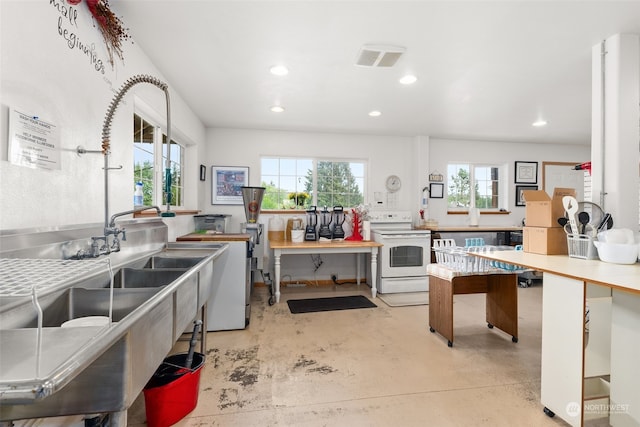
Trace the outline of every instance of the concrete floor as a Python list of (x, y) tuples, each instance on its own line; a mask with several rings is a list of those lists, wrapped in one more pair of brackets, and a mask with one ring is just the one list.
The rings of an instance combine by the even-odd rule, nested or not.
[[(376, 298), (377, 308), (291, 315), (285, 299), (361, 294), (371, 297), (367, 286), (344, 285), (334, 287), (284, 289), (281, 303), (271, 306), (267, 304), (268, 292), (267, 288), (256, 288), (253, 298), (251, 323), (247, 330), (209, 333), (206, 366), (202, 369), (198, 406), (176, 426), (531, 426), (557, 426), (566, 424), (558, 418), (547, 418), (540, 403), (541, 287), (519, 288), (519, 342), (515, 345), (509, 336), (496, 329), (488, 329), (484, 320), (484, 295), (457, 295), (454, 306), (454, 346), (450, 349), (442, 337), (428, 331), (428, 306), (390, 307)], [(129, 426), (145, 426), (144, 399), (141, 395), (130, 409), (128, 415)], [(179, 342), (174, 352), (186, 350), (187, 342)]]

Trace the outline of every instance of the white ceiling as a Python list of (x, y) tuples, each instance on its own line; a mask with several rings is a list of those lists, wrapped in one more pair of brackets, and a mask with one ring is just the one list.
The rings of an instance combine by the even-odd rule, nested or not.
[[(321, 1), (121, 0), (111, 2), (111, 9), (122, 19), (130, 34), (207, 127), (223, 127), (396, 135), (544, 143), (590, 144), (591, 125), (591, 74), (592, 46), (615, 33), (640, 33), (640, 1), (589, 1)], [(361, 46), (372, 43), (404, 46), (407, 51), (393, 68), (365, 68), (354, 65)], [(287, 77), (275, 77), (268, 72), (271, 65), (283, 63), (291, 70)], [(406, 73), (413, 73), (420, 79), (412, 86), (399, 85), (398, 79)], [(287, 111), (279, 114), (271, 113), (268, 107), (280, 103)], [(530, 124), (541, 117), (549, 123), (545, 128), (534, 128)], [(377, 108), (383, 115), (373, 119), (367, 113)]]

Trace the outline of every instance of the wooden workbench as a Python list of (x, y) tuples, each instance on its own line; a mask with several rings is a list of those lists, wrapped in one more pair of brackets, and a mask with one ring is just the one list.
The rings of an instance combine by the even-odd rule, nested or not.
[[(269, 241), (270, 248), (274, 250), (275, 274), (275, 294), (276, 302), (280, 301), (280, 281), (281, 255), (310, 254), (321, 254), (325, 253), (338, 254), (344, 253), (365, 254), (371, 254), (371, 260), (370, 264), (371, 272), (371, 286), (372, 298), (375, 298), (377, 293), (376, 283), (377, 273), (377, 257), (379, 249), (383, 244), (371, 241), (353, 241), (334, 240), (330, 241), (306, 241), (302, 242), (280, 241)], [(357, 256), (357, 283), (360, 284), (360, 256)]]

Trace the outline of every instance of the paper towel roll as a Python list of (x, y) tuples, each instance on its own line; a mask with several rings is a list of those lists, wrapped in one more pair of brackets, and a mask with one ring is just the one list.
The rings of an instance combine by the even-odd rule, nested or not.
[(364, 241), (370, 241), (371, 239), (371, 232), (370, 221), (364, 220), (366, 221), (362, 221), (362, 232), (361, 232)]

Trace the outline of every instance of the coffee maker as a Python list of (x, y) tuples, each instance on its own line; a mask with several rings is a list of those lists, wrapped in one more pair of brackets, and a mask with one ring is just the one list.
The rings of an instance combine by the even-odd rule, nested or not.
[(334, 224), (333, 231), (332, 235), (333, 239), (345, 239), (345, 233), (342, 226), (345, 220), (344, 210), (342, 206), (334, 206), (332, 214), (333, 219), (332, 220)]
[(330, 213), (325, 205), (319, 215), (320, 217), (320, 225), (318, 234), (319, 238), (323, 238), (330, 239), (332, 238), (332, 232), (330, 228), (331, 220), (332, 222), (332, 218), (331, 211)]
[(305, 233), (304, 240), (307, 241), (313, 241), (317, 240), (316, 230), (317, 224), (317, 218), (318, 214), (317, 213), (316, 206), (311, 206), (307, 211), (307, 224), (305, 229)]

